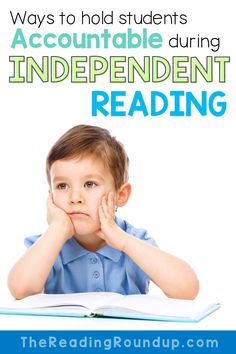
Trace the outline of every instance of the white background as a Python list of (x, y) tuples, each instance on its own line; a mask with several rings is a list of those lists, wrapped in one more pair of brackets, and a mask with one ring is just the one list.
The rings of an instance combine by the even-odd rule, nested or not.
[[(45, 158), (50, 147), (60, 135), (73, 126), (81, 123), (97, 125), (107, 128), (125, 145), (131, 161), (130, 178), (133, 188), (133, 193), (127, 206), (119, 211), (119, 215), (137, 227), (148, 229), (150, 234), (162, 249), (181, 257), (191, 264), (199, 276), (201, 287), (199, 298), (222, 303), (221, 314), (197, 328), (235, 329), (232, 313), (235, 312), (235, 261), (236, 169), (235, 155), (236, 149), (235, 68), (234, 37), (232, 30), (234, 23), (232, 2), (208, 1), (193, 3), (186, 1), (165, 1), (163, 5), (155, 1), (145, 1), (144, 5), (128, 6), (126, 1), (120, 1), (116, 4), (109, 1), (99, 1), (97, 7), (87, 2), (82, 7), (78, 1), (56, 2), (50, 6), (50, 2), (42, 0), (36, 4), (23, 0), (19, 3), (11, 0), (5, 5), (1, 4), (0, 41), (0, 93), (1, 127), (0, 131), (1, 233), (0, 262), (0, 302), (10, 298), (6, 283), (9, 269), (25, 250), (23, 241), (26, 236), (42, 233), (46, 227), (45, 204), (48, 189), (45, 174)], [(151, 10), (157, 13), (187, 13), (188, 25), (147, 26), (149, 31), (162, 33), (164, 40), (178, 32), (185, 36), (221, 36), (221, 49), (215, 53), (208, 49), (170, 49), (164, 41), (163, 48), (158, 50), (112, 50), (45, 49), (11, 50), (10, 46), (16, 27), (12, 24), (9, 11), (28, 11), (34, 13), (50, 13), (57, 14), (62, 11), (76, 14), (83, 10), (91, 14), (113, 10), (117, 14), (127, 11), (147, 13)], [(44, 84), (37, 80), (32, 84), (9, 84), (8, 79), (13, 71), (8, 59), (9, 55), (19, 55), (32, 56), (39, 59), (44, 55), (59, 55), (68, 59), (71, 55), (131, 55), (141, 59), (145, 55), (160, 55), (170, 60), (173, 55), (197, 56), (203, 60), (208, 55), (231, 56), (231, 63), (227, 68), (227, 84), (207, 84), (202, 81), (194, 85), (173, 85), (170, 80), (160, 85), (142, 84), (110, 85), (100, 80), (97, 85), (85, 84), (71, 84), (69, 80), (58, 84)], [(171, 117), (167, 114), (159, 118), (137, 115), (133, 117), (91, 117), (91, 91), (96, 89), (107, 90), (127, 90), (127, 105), (135, 90), (142, 90), (147, 100), (150, 90), (160, 90), (167, 94), (171, 90), (191, 90), (196, 94), (203, 90), (210, 92), (221, 90), (226, 93), (227, 113), (219, 118), (210, 115), (203, 117), (196, 113), (191, 117)], [(104, 27), (114, 31), (126, 31), (127, 26), (71, 26), (46, 25), (42, 27), (42, 32), (102, 32)], [(35, 327), (43, 328), (56, 325), (52, 319), (25, 319), (14, 322), (16, 326)], [(0, 328), (13, 328), (13, 320), (6, 318)], [(41, 31), (35, 26), (23, 26), (26, 33)], [(67, 328), (68, 322), (64, 318), (60, 326)], [(153, 285), (150, 293), (160, 293)], [(96, 328), (96, 322), (92, 322), (91, 326)], [(140, 32), (141, 26), (134, 27)], [(134, 320), (132, 327), (138, 326)]]

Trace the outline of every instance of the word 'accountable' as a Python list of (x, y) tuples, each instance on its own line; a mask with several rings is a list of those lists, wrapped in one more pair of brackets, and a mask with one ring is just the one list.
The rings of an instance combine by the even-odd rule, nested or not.
[(146, 28), (142, 29), (140, 33), (133, 32), (132, 28), (128, 28), (126, 32), (112, 34), (108, 29), (104, 29), (102, 33), (64, 33), (58, 34), (49, 32), (43, 35), (38, 32), (33, 33), (28, 36), (24, 34), (23, 29), (18, 28), (15, 33), (11, 46), (12, 50), (19, 47), (25, 49), (29, 47), (34, 48), (46, 47), (44, 48), (56, 48), (54, 47), (67, 48), (72, 47), (80, 49), (91, 48), (100, 48), (107, 49), (112, 46), (117, 49), (130, 48), (160, 48), (162, 45), (162, 36), (158, 33), (149, 33)]

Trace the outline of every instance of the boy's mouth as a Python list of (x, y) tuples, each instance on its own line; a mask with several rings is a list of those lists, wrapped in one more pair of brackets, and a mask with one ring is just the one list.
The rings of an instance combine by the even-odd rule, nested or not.
[(74, 211), (70, 213), (69, 212), (69, 216), (73, 218), (88, 217), (89, 215), (83, 212), (79, 211)]

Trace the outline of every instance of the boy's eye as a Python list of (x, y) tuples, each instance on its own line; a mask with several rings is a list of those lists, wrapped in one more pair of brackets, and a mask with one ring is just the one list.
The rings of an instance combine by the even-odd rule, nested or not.
[(97, 186), (97, 183), (96, 183), (92, 181), (87, 181), (86, 183), (85, 181), (84, 187), (87, 188), (93, 188)]
[(59, 185), (58, 183), (57, 189), (63, 190), (68, 188), (68, 185), (65, 183), (60, 183)]

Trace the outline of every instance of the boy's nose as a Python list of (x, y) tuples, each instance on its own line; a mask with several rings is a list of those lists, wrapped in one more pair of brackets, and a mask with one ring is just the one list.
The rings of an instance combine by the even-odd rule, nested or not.
[(70, 198), (70, 203), (75, 204), (80, 204), (84, 202), (84, 199), (80, 191), (72, 191)]

